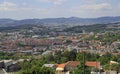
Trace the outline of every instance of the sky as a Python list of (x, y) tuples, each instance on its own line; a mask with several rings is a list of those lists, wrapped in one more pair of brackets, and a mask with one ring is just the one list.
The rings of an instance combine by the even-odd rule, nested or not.
[(120, 0), (0, 0), (0, 18), (5, 18), (20, 19), (24, 19), (41, 18), (39, 19), (44, 18), (51, 18), (68, 17), (74, 17), (89, 18), (93, 18), (107, 16), (120, 16)]

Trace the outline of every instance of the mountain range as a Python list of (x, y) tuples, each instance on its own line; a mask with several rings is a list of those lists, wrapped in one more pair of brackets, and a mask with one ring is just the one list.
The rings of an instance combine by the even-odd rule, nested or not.
[(93, 18), (81, 18), (77, 17), (63, 18), (53, 18), (39, 19), (27, 19), (21, 20), (7, 19), (0, 19), (0, 27), (2, 27), (15, 26), (22, 25), (30, 24), (34, 25), (32, 24), (39, 25), (54, 26), (64, 26), (62, 25), (70, 26), (85, 25), (98, 24), (102, 24), (113, 23), (120, 22), (120, 16), (113, 17), (107, 16), (109, 17), (105, 17)]

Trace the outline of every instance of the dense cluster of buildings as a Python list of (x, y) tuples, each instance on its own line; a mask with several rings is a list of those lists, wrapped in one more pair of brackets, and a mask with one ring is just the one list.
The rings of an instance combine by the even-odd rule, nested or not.
[[(6, 33), (2, 33), (1, 31), (0, 36), (0, 51), (5, 52), (12, 52), (19, 53), (25, 55), (41, 55), (43, 56), (47, 54), (53, 54), (57, 51), (62, 51), (69, 50), (67, 51), (76, 50), (78, 52), (83, 52), (83, 51), (91, 53), (98, 53), (102, 55), (108, 52), (112, 53), (116, 55), (120, 55), (120, 54), (119, 50), (117, 53), (113, 51), (117, 48), (116, 47), (120, 44), (120, 41), (114, 41), (111, 45), (107, 44), (101, 44), (103, 43), (99, 40), (87, 40), (93, 33), (86, 34), (82, 35), (73, 35), (65, 36), (62, 34), (61, 34), (62, 36), (47, 37), (43, 38), (42, 36), (42, 38), (37, 35), (34, 35), (30, 37), (26, 37), (25, 35), (21, 34), (18, 32)], [(49, 67), (50, 67), (56, 70), (56, 74), (70, 74), (71, 70), (72, 70), (79, 66), (80, 64), (80, 62), (78, 61), (68, 61), (68, 62), (60, 64), (45, 64), (42, 66)], [(15, 71), (19, 70), (18, 61), (8, 60), (1, 60), (0, 63), (0, 68), (1, 70), (4, 69), (3, 72), (5, 71), (9, 72), (10, 71)], [(91, 62), (89, 61), (84, 64), (90, 67), (95, 67), (99, 69), (101, 68), (100, 63), (101, 62)], [(105, 34), (101, 33), (98, 33), (97, 35), (96, 33), (96, 37), (99, 37)], [(116, 72), (110, 70), (111, 74), (116, 74)], [(91, 72), (91, 74), (96, 74), (96, 72)], [(108, 72), (104, 73), (100, 73), (103, 74), (108, 74)]]
[[(41, 54), (49, 50), (50, 51), (61, 50), (61, 51), (66, 50), (75, 50), (73, 49), (77, 50), (77, 52), (87, 51), (88, 52), (95, 53), (99, 53), (104, 54), (106, 52), (113, 52), (117, 45), (120, 44), (120, 41), (117, 41), (113, 42), (110, 46), (109, 44), (103, 45), (101, 41), (97, 40), (89, 40), (83, 39), (82, 35), (74, 36), (58, 36), (54, 37), (40, 38), (25, 38), (24, 35), (20, 34), (15, 32), (16, 33), (12, 32), (14, 33), (1, 33), (0, 42), (0, 51), (12, 52), (29, 53), (34, 54), (41, 53)], [(87, 34), (83, 37), (86, 38), (87, 38), (92, 35), (90, 34)], [(101, 35), (103, 34), (97, 34), (96, 37)]]

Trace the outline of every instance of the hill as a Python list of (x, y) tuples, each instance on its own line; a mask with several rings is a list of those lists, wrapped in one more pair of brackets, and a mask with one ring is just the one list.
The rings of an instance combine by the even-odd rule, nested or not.
[(118, 17), (106, 17), (92, 18), (80, 18), (76, 17), (64, 18), (53, 18), (39, 19), (28, 19), (20, 20), (6, 19), (0, 19), (0, 27), (17, 26), (20, 25), (32, 24), (39, 25), (54, 26), (64, 26), (62, 25), (71, 26), (85, 25), (98, 24), (102, 24), (111, 23), (120, 22), (120, 16), (116, 16)]

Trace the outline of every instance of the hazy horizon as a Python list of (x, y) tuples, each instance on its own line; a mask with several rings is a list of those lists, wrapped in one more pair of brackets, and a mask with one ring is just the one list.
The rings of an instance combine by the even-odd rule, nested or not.
[(64, 18), (75, 18), (88, 19), (95, 19), (93, 18), (97, 19), (96, 18), (109, 17), (120, 17), (120, 16), (106, 16), (94, 17), (82, 17), (72, 16), (70, 17), (50, 17), (46, 18), (48, 17), (44, 18), (24, 18), (20, 19), (14, 18), (1, 18), (0, 16), (0, 19), (9, 19), (16, 20), (20, 20), (33, 19), (51, 19)]

